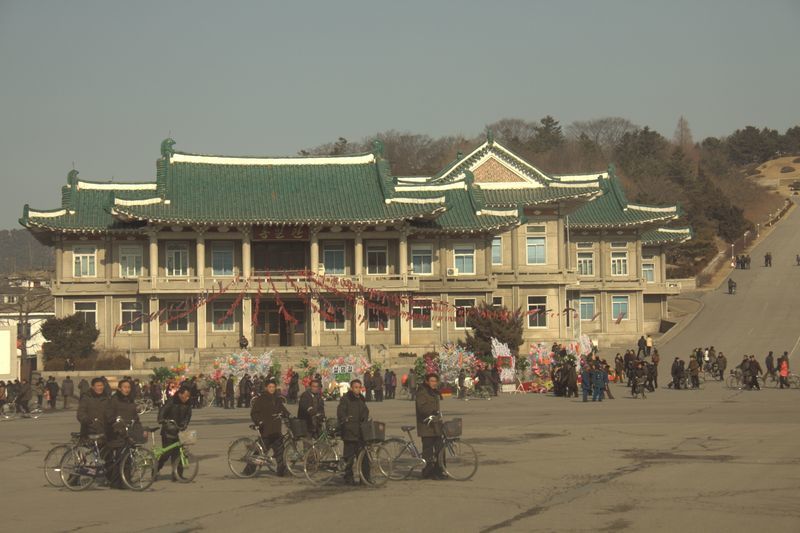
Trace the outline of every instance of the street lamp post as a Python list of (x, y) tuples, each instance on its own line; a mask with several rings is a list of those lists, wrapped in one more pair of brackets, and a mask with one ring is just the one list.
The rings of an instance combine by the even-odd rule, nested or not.
[(757, 223), (757, 230), (756, 237), (759, 238), (760, 236), (760, 223)]
[(735, 264), (735, 262), (734, 243), (731, 243), (731, 261), (733, 267)]

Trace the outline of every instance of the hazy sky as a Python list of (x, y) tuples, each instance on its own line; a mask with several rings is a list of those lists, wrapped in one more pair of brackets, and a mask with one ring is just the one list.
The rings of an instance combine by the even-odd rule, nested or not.
[(83, 179), (153, 180), (161, 140), (171, 133), (181, 151), (238, 155), (284, 155), (343, 136), (355, 140), (382, 130), (393, 129), (438, 135), (479, 133), (484, 125), (507, 116), (535, 120), (549, 113), (564, 123), (616, 114), (671, 136), (679, 115), (686, 115), (696, 138), (725, 134), (749, 124), (784, 129), (800, 122), (800, 0), (654, 1), (369, 1), (272, 2), (200, 1), (84, 1), (54, 2), (0, 0), (0, 228), (15, 228), (25, 202), (42, 209), (60, 207), (60, 188), (74, 163)]

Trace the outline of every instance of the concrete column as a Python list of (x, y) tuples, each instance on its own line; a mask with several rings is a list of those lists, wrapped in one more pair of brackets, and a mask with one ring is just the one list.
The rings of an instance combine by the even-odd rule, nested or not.
[(439, 260), (439, 273), (441, 278), (446, 278), (446, 274), (449, 260), (446, 239), (441, 236), (438, 238), (439, 252), (438, 250)]
[(360, 277), (363, 273), (363, 259), (364, 255), (363, 250), (363, 234), (360, 229), (355, 231), (354, 252), (354, 275)]
[(410, 304), (408, 296), (401, 302), (400, 309), (401, 313), (399, 318), (400, 342), (401, 345), (406, 346), (410, 345), (410, 338), (411, 322), (408, 318), (408, 313), (410, 313)]
[[(149, 298), (149, 314), (155, 318), (149, 322), (149, 350), (160, 350), (160, 345), (159, 337), (160, 329), (160, 322), (158, 317), (159, 305), (159, 299), (155, 297)], [(152, 241), (151, 246), (152, 248)]]
[(107, 237), (105, 242), (104, 265), (104, 276), (107, 283), (114, 277), (113, 265), (114, 267), (113, 250), (113, 242), (111, 237)]
[(319, 249), (319, 241), (318, 236), (319, 228), (311, 228), (310, 233), (310, 269), (313, 273), (318, 274), (319, 272), (319, 264), (320, 260)]
[[(452, 323), (448, 320), (450, 315), (439, 312), (437, 313), (431, 312), (438, 315), (441, 317), (445, 317), (447, 319), (442, 320), (440, 327), (440, 342), (444, 343), (450, 340), (449, 336), (451, 332), (450, 331), (450, 327)], [(449, 302), (447, 293), (440, 293), (440, 302)]]
[(63, 239), (59, 236), (56, 241), (55, 246), (55, 278), (57, 283), (61, 283), (63, 279)]
[(198, 349), (202, 349), (207, 347), (207, 334), (208, 330), (207, 315), (207, 304), (202, 304), (196, 310), (196, 322), (195, 326), (196, 334), (196, 342), (195, 344)]
[(151, 285), (154, 289), (157, 285), (158, 271), (158, 236), (157, 231), (154, 230), (149, 233), (149, 275), (151, 279)]
[(408, 273), (408, 240), (407, 242), (408, 235), (405, 230), (401, 230), (399, 240), (398, 260), (399, 262), (399, 272), (401, 276), (406, 277)]
[(635, 255), (635, 259), (634, 263), (636, 270), (634, 278), (638, 280), (642, 280), (642, 248), (641, 241), (638, 235), (636, 237), (634, 253)]
[[(484, 253), (485, 275), (489, 278), (492, 274), (492, 245), (494, 236), (490, 235), (485, 239), (484, 248)], [(487, 303), (491, 303), (490, 299)]]
[(666, 275), (666, 255), (662, 247), (660, 255), (660, 279), (656, 280), (661, 283), (666, 283), (667, 278)]
[(601, 332), (604, 333), (609, 333), (609, 324), (617, 318), (615, 317), (611, 317), (610, 301), (608, 297), (608, 293), (605, 291), (601, 291), (598, 300), (599, 300), (601, 312), (600, 318)]
[(604, 233), (601, 232), (598, 242), (598, 267), (597, 271), (601, 281), (605, 282), (608, 278), (610, 266), (608, 263), (608, 255), (606, 251), (606, 241)]
[(359, 346), (363, 346), (366, 345), (366, 329), (367, 325), (366, 320), (366, 311), (363, 297), (357, 297), (355, 301), (354, 317), (352, 322), (355, 334), (355, 338), (354, 343)]
[(114, 331), (118, 322), (117, 314), (115, 313), (114, 306), (113, 297), (109, 295), (104, 297), (104, 319), (102, 322), (104, 343), (107, 348), (113, 347), (114, 335)]
[(311, 307), (309, 310), (309, 317), (311, 329), (311, 347), (321, 346), (321, 317), (318, 311), (320, 304), (319, 299), (312, 297), (311, 300)]
[(205, 278), (205, 267), (206, 247), (204, 234), (199, 233), (196, 242), (196, 275), (201, 282), (201, 288)]
[(565, 227), (564, 218), (563, 219), (560, 215), (557, 220), (558, 263), (558, 267), (559, 271), (565, 271), (567, 263), (566, 258), (566, 250)]
[(251, 345), (253, 345), (253, 335), (252, 312), (253, 314), (252, 305), (252, 298), (249, 296), (245, 296), (242, 301), (242, 335), (247, 338)]
[(519, 273), (519, 251), (518, 232), (519, 234), (518, 226), (514, 226), (511, 231), (511, 258), (514, 276), (515, 280), (518, 279)]
[[(250, 226), (245, 228), (240, 228), (242, 235), (242, 276), (246, 281), (251, 277), (252, 273), (251, 243), (251, 230)], [(248, 340), (250, 339), (248, 335)]]

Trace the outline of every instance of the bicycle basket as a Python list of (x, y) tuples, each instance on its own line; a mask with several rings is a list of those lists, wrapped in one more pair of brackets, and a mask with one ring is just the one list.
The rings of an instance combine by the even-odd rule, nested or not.
[(455, 418), (455, 419), (447, 421), (443, 423), (443, 431), (445, 436), (449, 438), (460, 437), (462, 434), (463, 427), (461, 418)]
[(385, 441), (385, 424), (381, 422), (371, 421), (361, 423), (361, 430), (363, 441)]
[(289, 428), (291, 432), (295, 438), (306, 437), (308, 436), (308, 430), (306, 421), (304, 419), (294, 418), (290, 418), (288, 422)]
[(197, 430), (187, 430), (189, 429), (179, 432), (179, 439), (182, 445), (189, 445), (197, 443)]

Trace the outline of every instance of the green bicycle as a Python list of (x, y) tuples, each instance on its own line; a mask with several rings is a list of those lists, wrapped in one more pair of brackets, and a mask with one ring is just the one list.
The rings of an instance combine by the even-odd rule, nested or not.
[(174, 443), (164, 447), (158, 447), (155, 443), (155, 431), (161, 428), (158, 427), (146, 428), (151, 434), (153, 441), (153, 448), (152, 453), (157, 461), (165, 455), (177, 449), (177, 457), (173, 458), (172, 465), (172, 475), (174, 480), (183, 483), (188, 483), (193, 481), (199, 472), (199, 460), (188, 450), (188, 446), (196, 443), (197, 435), (196, 431), (190, 430), (178, 431), (178, 425), (172, 420), (166, 420), (162, 423), (167, 426), (171, 432), (178, 434), (179, 440)]

